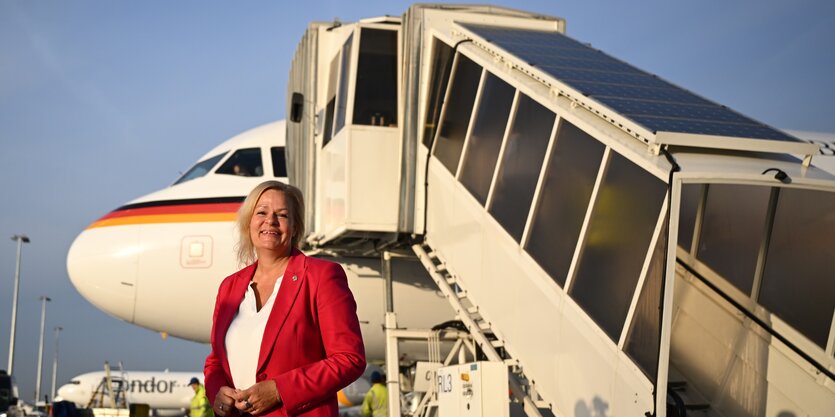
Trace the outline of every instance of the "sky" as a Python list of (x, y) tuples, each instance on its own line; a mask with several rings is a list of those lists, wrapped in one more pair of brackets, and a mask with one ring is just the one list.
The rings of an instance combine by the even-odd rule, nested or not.
[[(134, 198), (168, 186), (200, 156), (229, 137), (258, 125), (284, 118), (287, 76), (294, 51), (309, 21), (349, 21), (375, 16), (403, 14), (411, 3), (400, 1), (276, 1), (152, 0), (137, 2), (76, 0), (69, 2), (3, 0), (0, 4), (0, 292), (0, 370), (7, 364), (16, 255), (12, 234), (27, 234), (32, 242), (23, 246), (14, 371), (22, 399), (31, 403), (34, 397), (42, 294), (53, 299), (47, 304), (42, 393), (50, 393), (55, 327), (60, 325), (58, 387), (80, 373), (101, 370), (105, 361), (133, 370), (201, 371), (209, 345), (168, 338), (111, 317), (92, 306), (72, 287), (66, 272), (66, 255), (74, 237), (100, 216)], [(594, 1), (518, 0), (491, 3), (566, 18), (568, 35), (660, 77), (763, 122), (784, 129), (835, 133), (835, 24), (835, 3), (830, 0), (643, 1), (609, 0)]]

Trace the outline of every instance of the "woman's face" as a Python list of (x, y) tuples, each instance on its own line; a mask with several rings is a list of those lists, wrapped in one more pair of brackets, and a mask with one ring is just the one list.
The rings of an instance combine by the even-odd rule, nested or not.
[(260, 258), (262, 251), (270, 251), (282, 256), (289, 254), (292, 240), (292, 228), (290, 224), (290, 211), (285, 199), (285, 192), (273, 189), (263, 192), (256, 204), (250, 223), (250, 238)]

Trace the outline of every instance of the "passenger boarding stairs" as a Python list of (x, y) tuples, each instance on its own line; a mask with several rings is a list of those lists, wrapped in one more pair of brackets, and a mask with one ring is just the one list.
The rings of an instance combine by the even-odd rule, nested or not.
[[(387, 251), (411, 247), (488, 360), (508, 364), (510, 389), (531, 417), (551, 412), (565, 417), (684, 416), (739, 417), (789, 415), (829, 416), (835, 400), (832, 370), (833, 340), (830, 312), (804, 308), (811, 305), (824, 306), (833, 298), (822, 270), (829, 264), (814, 242), (831, 242), (831, 225), (819, 214), (831, 212), (835, 179), (808, 166), (818, 148), (650, 74), (567, 36), (563, 19), (488, 6), (414, 5), (400, 20), (390, 18), (335, 26), (311, 25), (298, 48), (291, 71), (287, 143), (290, 182), (300, 186), (309, 203), (307, 245), (333, 255), (372, 256)], [(401, 357), (393, 340), (428, 334), (398, 327), (391, 301), (386, 314), (388, 383), (395, 385)], [(380, 51), (376, 45), (387, 45), (387, 89), (375, 81), (361, 86), (359, 75), (372, 80), (361, 51)], [(807, 295), (783, 302), (779, 293), (798, 287), (784, 270), (804, 272)], [(360, 116), (370, 109), (399, 116), (385, 126)], [(774, 277), (770, 307), (758, 300), (767, 271)], [(736, 277), (740, 249), (748, 253), (745, 270)], [(725, 225), (739, 225), (739, 236), (724, 237)], [(810, 313), (815, 320), (781, 321)], [(815, 331), (816, 340), (801, 332), (806, 325)], [(383, 58), (367, 52), (369, 63)], [(794, 239), (793, 232), (815, 238)]]
[(449, 301), (457, 317), (465, 326), (471, 337), (489, 361), (505, 363), (509, 368), (509, 388), (515, 400), (522, 404), (524, 412), (531, 417), (552, 416), (551, 406), (542, 399), (536, 391), (535, 383), (526, 376), (518, 360), (512, 358), (504, 348), (504, 342), (496, 336), (496, 332), (492, 329), (491, 324), (482, 314), (477, 304), (469, 297), (463, 282), (459, 281), (453, 273), (447, 269), (446, 265), (439, 255), (428, 244), (415, 244), (412, 248), (442, 293)]

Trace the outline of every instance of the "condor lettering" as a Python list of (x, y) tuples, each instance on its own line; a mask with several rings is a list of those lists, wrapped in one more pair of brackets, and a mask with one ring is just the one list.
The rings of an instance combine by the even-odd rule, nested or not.
[(177, 384), (175, 380), (162, 380), (164, 379), (157, 380), (154, 376), (149, 379), (143, 380), (131, 380), (128, 391), (132, 393), (172, 393)]

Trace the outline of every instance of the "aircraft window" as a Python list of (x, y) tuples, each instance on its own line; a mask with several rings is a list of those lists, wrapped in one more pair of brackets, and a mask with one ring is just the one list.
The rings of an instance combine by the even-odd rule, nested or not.
[(328, 89), (328, 102), (326, 108), (322, 147), (326, 146), (332, 138), (333, 130), (333, 124), (336, 96), (335, 92), (336, 88), (338, 63), (339, 53), (332, 60), (330, 66)]
[(516, 241), (520, 241), (529, 211), (546, 150), (556, 118), (555, 114), (526, 95), (520, 94), (516, 113), (511, 126), (497, 176), (489, 211), (493, 216)]
[(763, 273), (759, 299), (760, 303), (825, 350), (835, 309), (835, 281), (832, 277), (832, 258), (835, 239), (835, 193), (795, 189), (781, 189), (776, 209), (772, 231)]
[(560, 286), (564, 286), (572, 258), (576, 248), (583, 222), (591, 197), (605, 148), (603, 144), (564, 119), (560, 123), (554, 147), (548, 163), (547, 173), (542, 184), (540, 196), (532, 223), (526, 249), (531, 255)]
[(178, 179), (173, 183), (176, 185), (205, 175), (219, 162), (226, 153), (224, 152), (197, 163)]
[(501, 145), (508, 121), (515, 92), (514, 88), (494, 75), (487, 73), (477, 113), (467, 146), (467, 150), (462, 164), (460, 181), (476, 198), (483, 206), (486, 201)]
[(434, 151), (434, 154), (454, 176), (456, 172), (471, 116), (475, 98), (478, 88), (482, 71), (481, 67), (465, 56), (458, 54), (458, 58), (452, 79), (443, 118)]
[(353, 118), (353, 123), (360, 125), (397, 126), (397, 32), (392, 30), (366, 29), (361, 29), (360, 46)]
[(755, 270), (766, 227), (766, 217), (771, 188), (730, 184), (710, 184), (708, 189), (698, 247), (697, 258), (703, 262), (745, 294), (751, 296)]
[(700, 202), (705, 188), (704, 184), (686, 184), (682, 187), (681, 194), (681, 200), (678, 239), (678, 245), (684, 248), (689, 252), (691, 248), (693, 238), (696, 219), (698, 208)]
[(439, 111), (449, 80), (450, 63), (453, 57), (453, 49), (445, 43), (435, 38), (433, 44), (433, 49), (434, 53), (431, 73), (424, 128), (423, 141), (424, 145), (429, 149), (438, 121)]
[(661, 298), (662, 284), (662, 278), (664, 271), (664, 253), (666, 249), (665, 241), (666, 231), (666, 215), (664, 225), (657, 241), (650, 262), (646, 278), (642, 287), (630, 327), (624, 350), (639, 366), (649, 379), (656, 382), (658, 358), (660, 317), (659, 316), (659, 302)]
[(271, 156), (273, 167), (273, 175), (276, 177), (287, 177), (287, 171), (285, 155), (285, 147), (271, 147)]
[(651, 249), (651, 238), (660, 213), (666, 192), (665, 183), (620, 155), (612, 152), (608, 168), (596, 197), (577, 273), (570, 288), (569, 293), (611, 338), (617, 344), (647, 254)]
[(263, 176), (263, 168), (260, 148), (247, 148), (238, 150), (228, 158), (216, 172), (218, 174), (225, 174), (249, 177), (258, 176)]
[(341, 51), (341, 61), (339, 77), (337, 102), (336, 109), (336, 125), (334, 129), (335, 134), (340, 132), (345, 125), (346, 117), (347, 105), (348, 87), (351, 79), (350, 70), (351, 53), (353, 38), (353, 34), (351, 34), (346, 41)]

